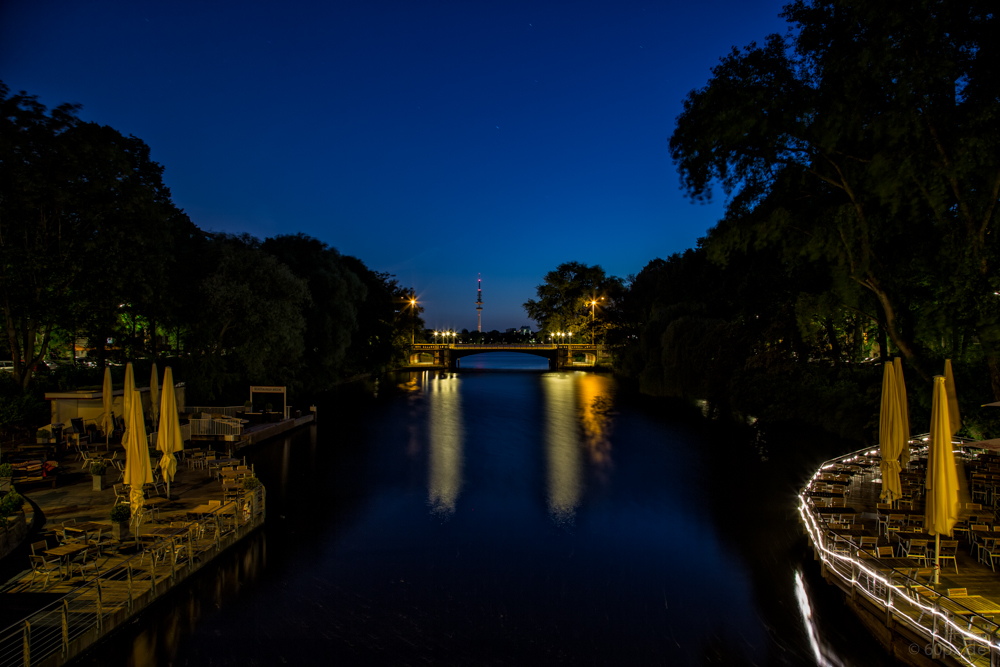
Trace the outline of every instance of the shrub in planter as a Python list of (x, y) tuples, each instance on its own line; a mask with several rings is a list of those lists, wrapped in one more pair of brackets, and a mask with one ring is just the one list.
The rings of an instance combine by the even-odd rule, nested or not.
[(91, 475), (92, 473), (93, 490), (98, 491), (104, 490), (104, 476), (106, 469), (106, 464), (102, 461), (97, 461), (91, 464), (90, 469)]
[(250, 491), (255, 489), (261, 486), (260, 480), (254, 476), (243, 478), (242, 485), (242, 490), (246, 491)]
[(131, 518), (131, 511), (129, 505), (122, 503), (118, 503), (112, 509), (109, 516), (112, 523), (112, 532), (115, 539), (121, 541), (128, 537), (129, 531), (129, 525)]
[(0, 467), (0, 493), (4, 493), (10, 490), (13, 474), (13, 466), (10, 464), (2, 464)]
[(6, 520), (6, 518), (14, 514), (20, 510), (24, 502), (24, 498), (15, 491), (10, 491), (0, 499), (0, 519)]

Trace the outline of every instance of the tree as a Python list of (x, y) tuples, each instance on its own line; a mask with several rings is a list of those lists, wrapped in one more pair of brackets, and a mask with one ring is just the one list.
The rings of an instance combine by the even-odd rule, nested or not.
[(840, 275), (876, 297), (880, 321), (892, 342), (925, 377), (929, 376), (924, 352), (917, 338), (925, 304), (942, 320), (974, 326), (988, 360), (995, 393), (1000, 400), (1000, 314), (994, 293), (999, 287), (997, 275), (996, 205), (1000, 186), (1000, 134), (995, 113), (1000, 85), (995, 73), (1000, 57), (994, 38), (998, 19), (988, 2), (867, 3), (836, 0), (798, 0), (785, 7), (784, 16), (793, 26), (789, 37), (769, 36), (763, 45), (734, 50), (715, 67), (709, 85), (688, 95), (669, 147), (691, 197), (710, 197), (712, 182), (720, 183), (730, 197), (726, 248), (745, 247), (750, 243), (782, 245), (789, 259), (825, 262), (835, 285)]
[(305, 310), (304, 352), (295, 373), (296, 381), (304, 391), (313, 392), (327, 389), (337, 380), (354, 332), (358, 327), (358, 310), (367, 295), (367, 289), (359, 278), (342, 262), (339, 252), (320, 241), (300, 233), (293, 235), (284, 235), (264, 240), (262, 249), (290, 268), (295, 275), (307, 283), (311, 300), (310, 307)]
[(148, 146), (135, 137), (126, 137), (109, 127), (77, 121), (78, 105), (63, 104), (50, 112), (33, 97), (23, 92), (11, 96), (7, 87), (0, 83), (0, 306), (3, 310), (6, 338), (14, 361), (14, 379), (24, 388), (30, 383), (34, 367), (45, 357), (54, 327), (60, 326), (72, 334), (81, 328), (89, 329), (100, 341), (115, 328), (123, 308), (130, 311), (134, 322), (141, 304), (148, 312), (157, 295), (166, 293), (163, 277), (169, 266), (174, 238), (190, 232), (194, 225), (172, 205), (169, 190), (162, 184), (162, 167), (150, 159)]
[(545, 275), (543, 284), (536, 286), (538, 300), (530, 299), (523, 306), (529, 318), (535, 321), (541, 334), (572, 331), (576, 333), (588, 330), (590, 318), (590, 300), (604, 296), (616, 290), (621, 284), (620, 279), (606, 276), (604, 271), (599, 265), (591, 266), (577, 262), (566, 262)]
[(85, 233), (80, 224), (69, 217), (66, 184), (72, 180), (66, 158), (65, 132), (77, 123), (78, 105), (62, 104), (49, 114), (36, 98), (25, 93), (9, 96), (9, 88), (0, 81), (0, 306), (3, 310), (6, 337), (14, 363), (13, 377), (22, 390), (30, 382), (34, 367), (43, 359), (55, 320), (68, 305), (68, 290), (82, 270), (74, 256), (82, 249)]
[(195, 392), (205, 401), (221, 396), (231, 382), (238, 379), (254, 382), (287, 384), (292, 380), (304, 347), (303, 335), (306, 325), (302, 312), (310, 302), (307, 283), (293, 274), (289, 268), (261, 249), (259, 241), (251, 237), (219, 234), (215, 237), (209, 264), (215, 268), (205, 279), (199, 292), (197, 317), (188, 317), (191, 324), (186, 352), (198, 361), (197, 375), (192, 378)]

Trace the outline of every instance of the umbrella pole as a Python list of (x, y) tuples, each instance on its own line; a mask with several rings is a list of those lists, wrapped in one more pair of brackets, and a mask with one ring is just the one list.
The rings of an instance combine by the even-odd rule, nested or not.
[(169, 476), (166, 481), (167, 497), (169, 501), (171, 497), (170, 486), (171, 482), (169, 478)]
[(939, 585), (940, 563), (940, 534), (935, 535), (935, 557), (934, 580), (934, 585)]

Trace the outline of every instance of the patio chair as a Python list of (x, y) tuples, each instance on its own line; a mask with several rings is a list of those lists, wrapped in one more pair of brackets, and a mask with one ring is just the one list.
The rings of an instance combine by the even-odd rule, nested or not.
[(940, 543), (940, 550), (938, 554), (938, 558), (943, 561), (944, 560), (951, 559), (954, 563), (956, 575), (958, 573), (957, 562), (957, 554), (958, 540), (942, 540)]
[(112, 485), (116, 496), (115, 504), (130, 504), (130, 497), (129, 492), (125, 484), (121, 483)]
[(30, 555), (29, 560), (32, 573), (32, 577), (29, 581), (29, 589), (36, 576), (45, 575), (45, 580), (42, 586), (43, 589), (48, 586), (49, 578), (54, 574), (61, 579), (62, 574), (60, 564), (57, 559), (50, 559), (42, 555)]
[(963, 587), (959, 588), (947, 588), (947, 597), (963, 597), (968, 596), (967, 587)]
[(86, 576), (87, 572), (99, 573), (99, 567), (98, 559), (101, 554), (98, 546), (92, 546), (83, 551), (71, 560), (69, 564), (69, 571), (71, 576), (74, 567), (78, 569), (81, 577)]
[(918, 559), (925, 565), (928, 557), (927, 548), (928, 550), (928, 540), (911, 539), (905, 554), (906, 557)]
[(978, 549), (978, 546), (982, 537), (986, 535), (990, 530), (989, 526), (985, 524), (971, 524), (969, 527), (969, 532), (968, 537), (970, 544), (970, 555), (974, 555)]
[(988, 558), (991, 568), (995, 573), (994, 558), (1000, 558), (1000, 537), (984, 537), (979, 545), (978, 559), (980, 563), (985, 563), (985, 559)]
[(902, 514), (890, 514), (885, 526), (886, 530), (886, 537), (889, 537), (890, 533), (900, 531), (905, 528), (907, 519), (906, 515)]

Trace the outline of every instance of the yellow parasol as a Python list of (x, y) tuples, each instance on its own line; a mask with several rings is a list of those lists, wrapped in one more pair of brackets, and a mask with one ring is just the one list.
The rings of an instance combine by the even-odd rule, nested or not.
[(138, 392), (133, 391), (130, 402), (131, 414), (128, 420), (131, 424), (126, 433), (124, 443), (126, 455), (126, 461), (123, 482), (130, 487), (130, 498), (133, 520), (140, 515), (144, 503), (143, 494), (143, 485), (153, 483), (153, 478), (141, 406), (141, 400)]
[(157, 441), (157, 448), (164, 453), (159, 463), (167, 486), (167, 496), (170, 497), (170, 486), (176, 472), (177, 464), (174, 452), (183, 450), (183, 443), (181, 435), (175, 392), (172, 375), (172, 370), (169, 365), (165, 370), (162, 396), (160, 410), (160, 420)]
[(946, 385), (946, 378), (942, 376), (934, 377), (927, 473), (925, 485), (926, 489), (925, 530), (930, 534), (935, 536), (935, 583), (938, 583), (940, 566), (938, 555), (940, 550), (940, 534), (950, 536), (957, 521), (959, 510), (959, 485), (952, 445), (952, 428), (950, 423)]
[(900, 467), (899, 460), (903, 444), (898, 395), (896, 389), (894, 365), (887, 361), (884, 366), (879, 435), (881, 463), (882, 483), (881, 498), (886, 502), (893, 502), (901, 497), (902, 491), (899, 475)]
[(128, 362), (126, 366), (123, 397), (123, 411), (125, 428), (123, 434), (122, 441), (123, 443), (131, 430), (132, 406), (133, 394), (135, 390), (135, 383), (132, 363)]
[(906, 389), (902, 366), (902, 361), (899, 356), (894, 359), (894, 365), (897, 395), (898, 396), (903, 445), (900, 460), (902, 466), (905, 467), (909, 464), (910, 452), (909, 441), (911, 436), (910, 431), (908, 411), (908, 402)]
[(106, 448), (109, 444), (111, 431), (114, 429), (113, 410), (113, 388), (110, 367), (105, 366), (105, 371), (102, 389), (102, 402), (104, 411), (101, 424), (103, 430), (106, 436)]
[(947, 393), (947, 402), (952, 436), (960, 430), (961, 424), (955, 382), (950, 359), (946, 359), (944, 368), (945, 386)]
[(151, 368), (150, 391), (150, 413), (152, 426), (153, 430), (157, 428), (157, 422), (160, 411), (160, 396), (158, 371), (156, 363), (153, 363)]

